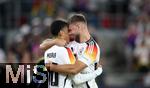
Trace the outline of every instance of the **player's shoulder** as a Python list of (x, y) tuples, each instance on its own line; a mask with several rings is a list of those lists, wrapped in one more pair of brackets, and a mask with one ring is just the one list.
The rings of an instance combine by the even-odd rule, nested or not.
[(80, 43), (79, 48), (79, 53), (86, 52), (91, 52), (92, 53), (94, 51), (99, 51), (99, 46), (96, 41), (95, 41), (93, 37), (89, 37), (91, 38), (87, 41), (83, 43)]
[(53, 46), (45, 51), (46, 52), (55, 52), (53, 51), (58, 52), (62, 52), (66, 50), (65, 47), (60, 46), (56, 45)]
[(79, 43), (75, 41), (72, 41), (68, 44), (79, 44)]
[(45, 51), (44, 56), (46, 58), (63, 58), (67, 53), (67, 51), (65, 47), (62, 47), (60, 46), (55, 45)]
[(66, 46), (68, 47), (72, 47), (80, 45), (79, 44), (79, 43), (75, 41), (70, 41), (72, 42), (68, 42), (70, 43)]
[(89, 40), (85, 42), (86, 46), (86, 47), (90, 47), (95, 46), (92, 48), (96, 47), (94, 48), (99, 48), (99, 46), (95, 39), (92, 37), (91, 36)]
[(97, 44), (97, 43), (93, 37), (89, 37), (91, 38), (87, 41), (85, 43), (89, 45), (91, 43)]
[(80, 43), (79, 46), (82, 47), (87, 47), (93, 45), (97, 45), (96, 41), (92, 38), (94, 37), (90, 37), (90, 39), (83, 43)]

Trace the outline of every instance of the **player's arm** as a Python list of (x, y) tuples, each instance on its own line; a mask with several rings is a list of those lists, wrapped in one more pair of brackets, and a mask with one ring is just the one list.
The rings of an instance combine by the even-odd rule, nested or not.
[(75, 62), (74, 64), (70, 64), (58, 65), (50, 64), (49, 66), (49, 70), (56, 72), (65, 74), (74, 75), (78, 73), (91, 64), (93, 64), (93, 61), (91, 61), (91, 58), (83, 54), (78, 54), (77, 58), (78, 56), (78, 58)]
[(82, 62), (78, 60), (73, 64), (69, 64), (59, 65), (52, 64), (50, 63), (48, 68), (50, 68), (48, 70), (56, 72), (70, 75), (74, 75), (78, 73), (82, 70), (88, 66)]
[(40, 49), (45, 50), (46, 50), (54, 45), (64, 46), (66, 43), (66, 41), (61, 39), (47, 39), (43, 41), (40, 45)]
[(94, 79), (102, 73), (102, 67), (98, 67), (95, 71), (90, 73), (84, 74), (79, 73), (73, 76), (71, 76), (72, 79), (75, 84), (78, 85), (87, 81)]
[[(50, 57), (52, 58), (48, 57), (48, 53), (52, 52), (50, 51), (57, 52), (55, 51), (51, 49), (52, 50), (46, 50), (45, 54), (44, 55), (45, 62), (47, 69), (47, 70), (57, 72), (63, 74), (72, 74), (70, 75), (75, 74), (77, 74), (78, 73), (86, 67), (88, 66), (84, 63), (78, 60), (77, 61), (73, 61), (73, 63), (72, 64), (68, 63), (70, 64), (58, 65), (52, 64), (51, 60), (52, 61), (53, 58), (55, 61), (55, 58)], [(65, 54), (67, 54), (62, 51), (61, 53), (59, 50), (56, 51), (60, 53), (56, 53), (58, 54), (56, 56), (61, 58), (59, 59), (65, 58), (64, 55)]]
[[(60, 73), (65, 73), (70, 75), (74, 75), (78, 73), (88, 66), (92, 64), (93, 64), (93, 63), (96, 59), (97, 58), (93, 58), (93, 59), (88, 55), (85, 54), (85, 50), (84, 48), (81, 52), (80, 51), (78, 55), (77, 53), (77, 59), (74, 64), (70, 64), (58, 65), (50, 64), (49, 69), (49, 70)], [(87, 47), (82, 47), (85, 48)], [(96, 55), (98, 55), (97, 53)]]
[(39, 48), (43, 50), (45, 50), (51, 47), (52, 45), (53, 47), (54, 39), (47, 39), (45, 40), (41, 43)]
[[(73, 63), (72, 64), (68, 63), (70, 64), (58, 65), (52, 64), (52, 62), (51, 62), (53, 58), (49, 58), (47, 54), (50, 53), (49, 51), (57, 52), (55, 51), (51, 49), (52, 50), (47, 50), (44, 55), (44, 57), (47, 69), (48, 70), (56, 72), (63, 74), (66, 74), (73, 75), (78, 73), (86, 67), (87, 67), (87, 65), (81, 61), (79, 60), (73, 61)], [(59, 50), (56, 51), (60, 53), (56, 53), (58, 54), (56, 56), (61, 58), (59, 59), (65, 58), (64, 55), (65, 53), (64, 52), (60, 52)], [(55, 61), (55, 58), (54, 59)]]

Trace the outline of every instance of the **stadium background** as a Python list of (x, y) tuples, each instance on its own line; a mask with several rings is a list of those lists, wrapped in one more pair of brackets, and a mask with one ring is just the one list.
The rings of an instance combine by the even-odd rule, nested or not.
[(97, 40), (101, 48), (101, 62), (103, 66), (103, 74), (96, 79), (100, 88), (142, 88), (150, 86), (150, 0), (0, 0), (0, 63), (14, 63), (18, 62), (23, 63), (27, 63), (36, 62), (43, 55), (43, 51), (39, 50), (39, 44), (46, 38), (50, 37), (49, 30), (50, 23), (56, 18), (67, 18), (70, 13), (75, 12), (80, 12), (84, 13), (88, 21), (89, 28), (91, 33)]

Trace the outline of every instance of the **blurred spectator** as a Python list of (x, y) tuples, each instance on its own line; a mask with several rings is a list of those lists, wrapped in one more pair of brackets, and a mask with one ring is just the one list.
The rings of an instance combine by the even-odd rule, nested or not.
[(141, 35), (143, 35), (144, 31), (145, 30), (149, 29), (149, 23), (150, 25), (149, 20), (149, 15), (147, 13), (143, 12), (138, 16), (137, 16), (136, 20), (137, 18), (137, 29), (138, 27), (137, 31), (138, 29), (138, 34)]
[(97, 11), (98, 9), (98, 5), (100, 0), (89, 0), (88, 3), (88, 10), (93, 11)]
[(102, 27), (106, 29), (109, 29), (112, 25), (111, 21), (111, 17), (109, 13), (104, 12), (102, 13), (101, 14), (102, 18), (101, 23)]
[[(91, 15), (90, 13), (88, 17), (87, 16), (88, 20), (88, 24), (89, 24), (97, 28), (101, 27), (100, 26), (99, 20), (100, 22), (99, 12), (97, 11), (93, 11)], [(98, 30), (100, 29), (95, 29)]]
[(51, 21), (51, 18), (47, 18), (43, 21), (41, 21), (43, 20), (39, 17), (35, 17), (32, 21), (32, 42), (30, 42), (31, 46), (31, 50), (33, 61), (34, 62), (36, 62), (42, 55), (41, 56), (41, 52), (39, 48), (39, 47), (41, 40), (41, 36), (40, 35), (44, 32), (42, 31), (46, 31), (43, 29), (47, 29), (45, 27), (50, 25), (50, 23), (49, 24), (47, 23), (48, 24), (44, 23), (41, 22), (45, 22), (44, 21), (47, 22), (45, 21), (50, 22)]
[(6, 48), (5, 44), (6, 46), (6, 37), (3, 31), (2, 33), (0, 30), (0, 49), (1, 47), (4, 51)]
[(33, 35), (32, 40), (33, 38), (32, 45), (32, 54), (33, 62), (36, 62), (41, 56), (42, 58), (42, 52), (39, 47), (40, 43), (41, 40), (39, 39), (41, 39), (40, 36), (41, 35)]
[(66, 9), (71, 10), (71, 9), (73, 6), (75, 2), (74, 0), (62, 0), (63, 2), (62, 3)]
[(138, 63), (136, 64), (138, 64), (138, 68), (140, 72), (147, 72), (148, 70), (148, 66), (150, 62), (150, 61), (149, 57), (150, 59), (149, 54), (150, 53), (148, 47), (147, 45), (146, 47), (145, 41), (141, 41), (143, 42), (138, 46), (135, 48), (134, 53), (135, 58), (136, 58)]
[(61, 7), (59, 9), (58, 7), (56, 18), (68, 18), (66, 17), (68, 12), (67, 11), (65, 8)]
[(88, 8), (89, 3), (88, 5), (89, 1), (90, 0), (73, 0), (75, 1), (74, 5), (72, 9), (73, 12), (83, 12), (87, 13), (89, 11)]
[(133, 73), (134, 69), (135, 68), (133, 68), (135, 63), (137, 63), (132, 61), (134, 61), (133, 54), (134, 49), (136, 45), (135, 46), (135, 42), (137, 37), (138, 32), (137, 34), (137, 28), (136, 23), (130, 23), (128, 26), (128, 28), (126, 32), (125, 33), (125, 39), (126, 37), (125, 46), (125, 55), (127, 63), (127, 71), (131, 72), (132, 71)]
[(148, 72), (145, 76), (143, 80), (144, 80), (144, 84), (146, 87), (150, 87), (150, 72)]
[(6, 61), (6, 56), (4, 51), (0, 48), (0, 63), (5, 63)]
[(8, 50), (8, 62), (11, 63), (17, 63), (18, 62), (23, 63), (27, 63), (31, 62), (32, 58), (31, 60), (31, 54), (30, 50), (31, 52), (30, 47), (28, 41), (27, 36), (21, 37), (22, 36), (17, 36), (16, 39), (18, 41), (14, 41), (11, 45)]
[(140, 8), (142, 4), (142, 1), (144, 0), (130, 0), (130, 3), (129, 8), (132, 14), (134, 15), (138, 15), (140, 12)]
[(137, 37), (137, 27), (135, 23), (131, 23), (128, 28), (126, 35), (127, 40), (127, 44), (129, 47), (130, 48), (133, 50), (135, 47), (135, 41)]
[(43, 29), (42, 25), (42, 21), (40, 17), (36, 17), (32, 19), (32, 24), (31, 22), (32, 28), (32, 34), (34, 35), (38, 35), (42, 33)]
[(144, 38), (146, 46), (148, 46), (149, 50), (150, 48), (150, 30), (146, 30), (144, 34)]
[(143, 11), (147, 13), (148, 14), (150, 14), (150, 0), (145, 0), (144, 4), (143, 5)]
[(20, 32), (22, 35), (26, 35), (30, 33), (31, 31), (31, 29), (29, 25), (27, 24), (23, 24), (20, 28)]
[(46, 17), (43, 21), (43, 26), (49, 27), (51, 24), (51, 22), (54, 20), (50, 17)]
[(8, 50), (7, 51), (7, 63), (15, 63), (19, 62), (17, 59), (17, 57), (15, 53), (15, 49), (14, 45), (10, 45)]

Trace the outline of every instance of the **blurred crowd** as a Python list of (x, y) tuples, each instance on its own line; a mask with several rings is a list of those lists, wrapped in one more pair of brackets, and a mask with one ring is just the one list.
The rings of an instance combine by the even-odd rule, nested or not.
[(142, 74), (137, 78), (139, 78), (138, 81), (142, 84), (149, 85), (150, 81), (149, 79), (150, 75), (150, 7), (150, 1), (148, 0), (143, 0), (146, 2), (144, 2), (141, 0), (132, 0), (132, 3), (130, 4), (130, 8), (132, 15), (128, 25), (127, 31), (125, 35), (126, 37), (126, 45), (125, 49), (127, 62), (127, 67), (128, 71), (132, 72), (136, 72)]

